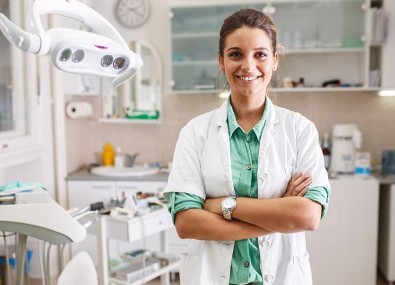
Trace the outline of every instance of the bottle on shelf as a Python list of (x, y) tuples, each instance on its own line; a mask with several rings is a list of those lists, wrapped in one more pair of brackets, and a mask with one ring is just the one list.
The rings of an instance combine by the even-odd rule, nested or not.
[(111, 143), (106, 143), (103, 148), (102, 155), (102, 165), (107, 166), (114, 166), (114, 158), (115, 156), (114, 149)]
[(323, 143), (322, 145), (322, 149), (324, 157), (324, 164), (326, 169), (329, 170), (330, 164), (330, 157), (331, 155), (329, 143), (329, 137), (328, 133), (324, 133)]

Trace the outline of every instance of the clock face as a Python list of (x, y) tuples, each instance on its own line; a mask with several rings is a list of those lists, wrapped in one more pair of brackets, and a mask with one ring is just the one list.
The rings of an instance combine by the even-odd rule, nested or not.
[(148, 19), (150, 13), (150, 9), (149, 5), (148, 0), (118, 0), (116, 7), (115, 13), (119, 22), (124, 26), (132, 28), (140, 26)]

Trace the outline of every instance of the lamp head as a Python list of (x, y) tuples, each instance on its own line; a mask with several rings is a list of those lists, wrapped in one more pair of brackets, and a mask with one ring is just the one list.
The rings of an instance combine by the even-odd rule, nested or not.
[[(13, 23), (4, 15), (0, 13), (0, 28), (8, 40), (23, 51), (44, 55), (49, 55), (51, 63), (57, 68), (63, 71), (80, 74), (101, 76), (113, 78), (112, 82), (114, 87), (118, 86), (131, 78), (141, 68), (143, 64), (141, 56), (131, 51), (127, 44), (115, 28), (103, 17), (94, 10), (80, 2), (73, 0), (36, 0), (33, 6), (33, 10), (28, 22), (29, 32), (24, 31)], [(92, 29), (92, 32), (83, 31), (75, 29), (55, 28), (45, 31), (41, 22), (40, 16), (46, 14), (56, 14), (77, 20)]]

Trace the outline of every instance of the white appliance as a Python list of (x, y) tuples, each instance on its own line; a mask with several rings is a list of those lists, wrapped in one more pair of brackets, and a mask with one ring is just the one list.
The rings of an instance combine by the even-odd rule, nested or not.
[[(379, 180), (372, 176), (364, 178), (353, 175), (339, 175), (337, 179), (330, 179), (331, 191), (329, 207), (327, 214), (321, 221), (319, 228), (315, 231), (306, 232), (307, 247), (310, 257), (314, 285), (376, 285), (377, 265), (379, 210), (379, 195), (381, 197)], [(358, 197), (357, 203), (354, 198)]]
[(361, 133), (356, 125), (352, 124), (339, 124), (333, 126), (332, 141), (332, 153), (330, 171), (340, 173), (354, 173), (355, 169), (355, 158), (356, 150), (360, 149), (361, 145)]

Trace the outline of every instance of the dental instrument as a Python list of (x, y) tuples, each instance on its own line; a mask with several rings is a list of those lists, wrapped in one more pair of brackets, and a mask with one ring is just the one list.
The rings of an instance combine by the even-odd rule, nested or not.
[[(143, 66), (142, 56), (130, 50), (126, 42), (110, 22), (90, 7), (76, 0), (36, 0), (33, 5), (32, 13), (28, 19), (28, 31), (24, 31), (9, 20), (4, 14), (0, 13), (0, 28), (6, 38), (14, 45), (23, 51), (45, 56), (49, 56), (50, 62), (57, 68), (65, 72), (113, 78), (112, 83), (114, 88), (129, 80)], [(39, 16), (52, 14), (63, 16), (79, 21), (90, 28), (92, 32), (74, 29), (57, 27), (45, 31)]]

